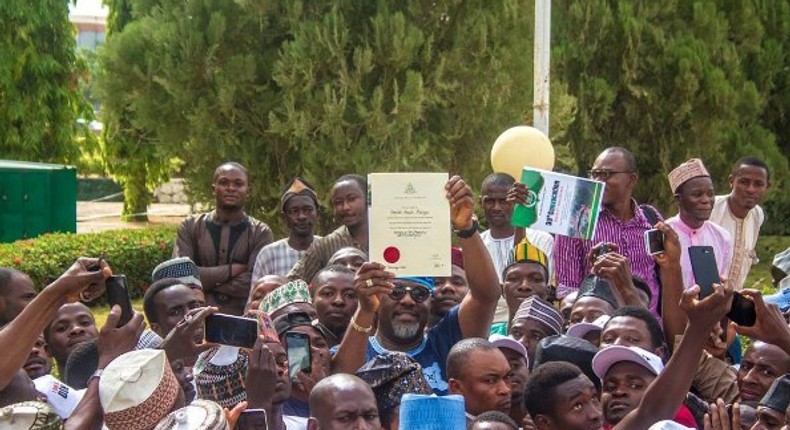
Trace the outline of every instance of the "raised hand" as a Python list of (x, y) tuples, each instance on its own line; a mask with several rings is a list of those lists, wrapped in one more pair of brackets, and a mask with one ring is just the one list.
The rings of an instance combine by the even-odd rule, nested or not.
[(681, 299), (680, 306), (688, 318), (689, 325), (708, 330), (712, 329), (713, 325), (718, 323), (729, 311), (731, 307), (733, 294), (732, 288), (725, 283), (723, 284), (713, 284), (713, 293), (703, 299), (699, 299), (700, 286), (696, 285), (684, 291)]
[(114, 305), (111, 309), (105, 322), (99, 333), (97, 344), (99, 353), (98, 369), (103, 369), (113, 360), (124, 353), (132, 351), (136, 346), (145, 326), (143, 315), (139, 312), (135, 311), (133, 317), (123, 326), (117, 327), (122, 312), (120, 305)]
[(739, 334), (768, 343), (774, 344), (785, 349), (790, 345), (790, 328), (787, 324), (782, 313), (775, 304), (766, 304), (760, 291), (749, 289), (744, 289), (739, 293), (743, 296), (751, 300), (754, 304), (757, 318), (755, 324), (751, 327), (735, 325), (735, 330)]
[(653, 255), (653, 258), (660, 267), (665, 268), (674, 265), (680, 266), (680, 258), (682, 254), (682, 250), (677, 233), (676, 233), (672, 227), (660, 221), (655, 227), (664, 234), (664, 252), (659, 254)]
[(451, 221), (454, 229), (462, 231), (470, 229), (473, 225), (474, 205), (474, 196), (471, 188), (459, 175), (454, 175), (448, 182), (445, 187), (447, 192), (446, 196), (450, 204)]
[(272, 403), (272, 399), (279, 378), (278, 373), (278, 368), (274, 354), (266, 344), (264, 340), (259, 337), (250, 355), (246, 380), (247, 401), (249, 409), (263, 409), (270, 410)]
[(382, 264), (374, 262), (365, 262), (359, 269), (356, 274), (354, 280), (354, 286), (359, 302), (360, 309), (367, 312), (376, 313), (380, 304), (380, 296), (383, 294), (389, 294), (394, 287), (392, 280), (395, 276), (390, 272), (386, 271)]
[(193, 365), (198, 355), (212, 347), (216, 346), (216, 344), (206, 342), (196, 343), (195, 338), (197, 331), (203, 327), (206, 317), (217, 312), (219, 308), (213, 307), (191, 309), (185, 316), (167, 335), (162, 344), (162, 349), (165, 350), (170, 361), (180, 359), (189, 365)]
[(506, 195), (506, 202), (511, 206), (518, 204), (527, 205), (528, 199), (529, 191), (528, 187), (524, 184), (517, 181), (511, 186)]
[[(64, 298), (69, 302), (75, 302), (80, 300), (89, 301), (101, 296), (104, 292), (105, 286), (103, 281), (112, 275), (112, 271), (106, 261), (95, 258), (80, 257), (56, 280), (45, 288), (49, 290), (55, 291), (58, 295)], [(95, 266), (98, 270), (92, 270)]]

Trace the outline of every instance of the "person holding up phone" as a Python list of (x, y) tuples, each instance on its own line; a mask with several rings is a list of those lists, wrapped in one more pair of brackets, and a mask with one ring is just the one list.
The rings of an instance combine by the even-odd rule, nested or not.
[(690, 159), (677, 167), (669, 173), (668, 177), (670, 186), (679, 209), (679, 214), (666, 220), (667, 224), (673, 228), (678, 235), (682, 251), (681, 264), (684, 288), (688, 289), (697, 283), (694, 276), (688, 251), (689, 246), (712, 246), (716, 251), (716, 261), (720, 274), (720, 279), (726, 279), (731, 261), (731, 235), (721, 227), (710, 221), (715, 195), (713, 184), (710, 175), (700, 159)]

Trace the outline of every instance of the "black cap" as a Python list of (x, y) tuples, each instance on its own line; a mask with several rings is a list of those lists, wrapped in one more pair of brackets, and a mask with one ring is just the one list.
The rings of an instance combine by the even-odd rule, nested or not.
[(564, 335), (555, 335), (544, 338), (540, 341), (535, 354), (533, 369), (537, 369), (542, 364), (550, 362), (565, 362), (573, 364), (579, 367), (582, 371), (595, 385), (596, 389), (600, 390), (601, 386), (600, 380), (596, 375), (592, 367), (592, 359), (599, 350), (591, 343), (583, 339), (571, 337)]
[(612, 305), (616, 310), (619, 306), (616, 297), (613, 292), (611, 285), (607, 280), (597, 276), (591, 275), (587, 275), (582, 282), (579, 289), (577, 300), (583, 297), (594, 297), (605, 301)]
[(769, 389), (760, 401), (758, 405), (767, 407), (778, 411), (784, 413), (790, 403), (790, 374), (787, 374), (775, 379)]
[[(296, 327), (303, 326), (315, 327), (313, 321), (307, 313), (298, 311), (296, 312), (291, 312), (280, 316), (274, 319), (273, 324), (278, 336), (281, 336), (288, 331)], [(325, 334), (319, 329), (318, 331), (325, 336)]]

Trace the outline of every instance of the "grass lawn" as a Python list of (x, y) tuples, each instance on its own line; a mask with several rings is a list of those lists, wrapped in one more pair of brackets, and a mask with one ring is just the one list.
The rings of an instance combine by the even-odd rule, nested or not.
[(771, 269), (774, 255), (790, 247), (790, 236), (763, 236), (758, 239), (757, 246), (757, 252), (759, 260), (759, 264), (753, 265), (745, 282), (744, 286), (748, 288), (756, 288), (761, 290), (766, 294), (771, 294), (776, 292), (771, 283)]
[[(109, 306), (105, 303), (101, 303), (103, 304), (98, 304), (92, 307), (91, 310), (94, 315), (96, 322), (96, 326), (100, 328), (103, 326), (109, 313)], [(144, 299), (140, 298), (132, 301), (132, 307), (137, 311), (143, 313), (143, 300)]]

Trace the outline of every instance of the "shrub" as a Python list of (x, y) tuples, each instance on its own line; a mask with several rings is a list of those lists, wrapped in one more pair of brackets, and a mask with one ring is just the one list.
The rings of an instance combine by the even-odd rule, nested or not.
[(33, 280), (37, 288), (41, 289), (59, 276), (80, 256), (97, 257), (103, 255), (112, 268), (114, 273), (126, 275), (131, 298), (141, 297), (149, 284), (153, 268), (161, 262), (170, 258), (176, 234), (176, 226), (158, 226), (153, 228), (139, 229), (116, 230), (87, 234), (55, 233), (7, 244), (0, 244), (0, 266), (12, 267), (29, 275)]

